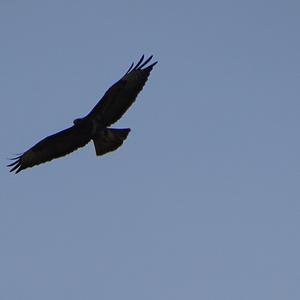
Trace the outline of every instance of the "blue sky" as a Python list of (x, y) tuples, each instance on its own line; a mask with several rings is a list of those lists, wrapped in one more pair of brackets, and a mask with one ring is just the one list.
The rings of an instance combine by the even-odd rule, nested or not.
[[(1, 0), (0, 4), (1, 68), (1, 159), (0, 178), (2, 185), (0, 192), (0, 296), (1, 300), (120, 299), (192, 299), (300, 299), (299, 228), (300, 224), (299, 95), (300, 64), (299, 19), (300, 5), (298, 1), (20, 1)], [(88, 113), (111, 84), (118, 80), (131, 63), (138, 60), (143, 53), (159, 60), (137, 102), (115, 127), (130, 127), (132, 131), (124, 145), (113, 153), (98, 159), (91, 144), (69, 156), (14, 175), (5, 166), (9, 157), (26, 150), (44, 137), (69, 126), (73, 120)]]

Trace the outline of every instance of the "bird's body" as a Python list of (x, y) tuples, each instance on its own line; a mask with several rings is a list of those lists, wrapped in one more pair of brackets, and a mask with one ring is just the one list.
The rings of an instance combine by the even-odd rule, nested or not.
[(74, 120), (74, 125), (68, 128), (47, 137), (42, 140), (21, 155), (13, 159), (14, 161), (7, 166), (12, 167), (10, 171), (14, 171), (17, 173), (25, 169), (66, 155), (84, 146), (93, 140), (96, 152), (96, 155), (102, 155), (115, 150), (121, 146), (130, 132), (130, 128), (122, 129), (117, 129), (109, 128), (112, 124), (119, 120), (132, 104), (145, 84), (153, 67), (158, 62), (155, 62), (146, 67), (144, 66), (152, 59), (151, 55), (145, 62), (143, 55), (139, 62), (134, 66), (133, 64), (122, 78), (109, 88), (102, 98), (96, 105), (89, 114), (84, 117)]

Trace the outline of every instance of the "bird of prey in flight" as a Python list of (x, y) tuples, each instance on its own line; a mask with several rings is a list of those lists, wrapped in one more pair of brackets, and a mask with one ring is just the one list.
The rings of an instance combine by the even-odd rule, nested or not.
[(118, 121), (133, 103), (139, 93), (143, 88), (147, 80), (152, 69), (157, 62), (154, 62), (148, 65), (152, 58), (152, 55), (144, 61), (144, 54), (135, 66), (133, 63), (123, 77), (108, 89), (102, 98), (90, 112), (85, 117), (74, 120), (72, 126), (59, 132), (45, 138), (24, 153), (12, 159), (13, 162), (7, 166), (11, 167), (10, 172), (18, 173), (23, 170), (66, 155), (89, 143), (92, 139), (95, 147), (96, 155), (99, 156), (115, 150), (121, 146), (130, 132), (130, 128), (118, 129), (110, 128), (111, 125)]

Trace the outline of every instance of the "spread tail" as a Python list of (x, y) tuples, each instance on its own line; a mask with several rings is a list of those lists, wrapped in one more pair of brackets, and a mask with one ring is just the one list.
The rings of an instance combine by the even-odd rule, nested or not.
[(93, 139), (94, 144), (96, 152), (96, 155), (99, 156), (104, 154), (115, 150), (121, 146), (128, 135), (130, 131), (130, 129), (129, 128), (123, 129), (118, 129), (106, 128), (96, 135)]

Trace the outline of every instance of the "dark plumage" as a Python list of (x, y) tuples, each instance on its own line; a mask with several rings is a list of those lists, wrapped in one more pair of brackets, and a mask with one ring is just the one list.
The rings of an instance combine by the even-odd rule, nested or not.
[(109, 88), (102, 98), (91, 111), (89, 114), (82, 118), (74, 120), (74, 125), (71, 127), (49, 136), (39, 142), (21, 155), (14, 158), (12, 163), (7, 166), (11, 168), (10, 172), (14, 171), (17, 173), (25, 169), (66, 155), (84, 146), (93, 139), (96, 155), (101, 155), (115, 150), (121, 146), (130, 132), (130, 128), (122, 129), (117, 129), (109, 128), (112, 124), (119, 120), (133, 103), (145, 84), (153, 67), (157, 62), (151, 64), (146, 66), (152, 58), (152, 56), (144, 60), (144, 54), (136, 65), (132, 64), (128, 70), (122, 78)]

